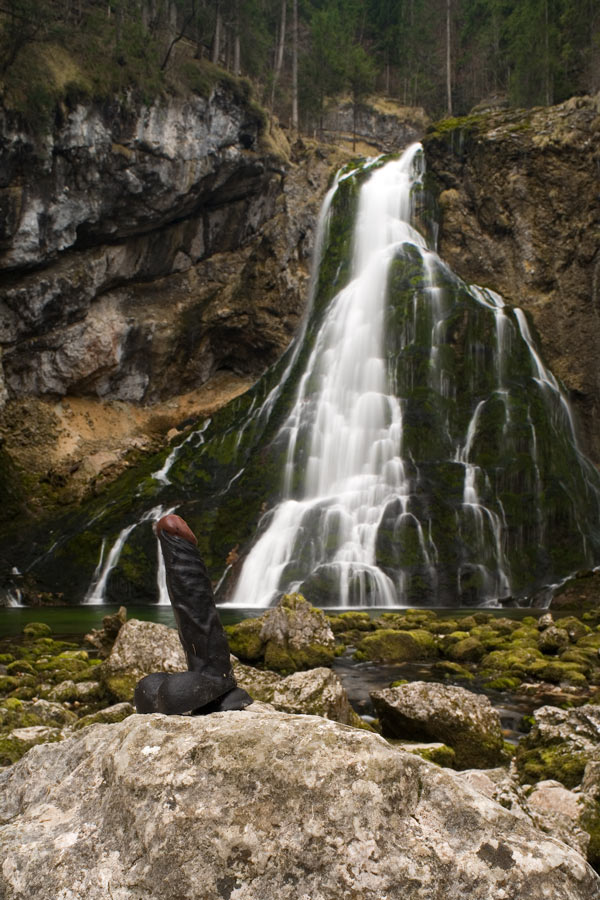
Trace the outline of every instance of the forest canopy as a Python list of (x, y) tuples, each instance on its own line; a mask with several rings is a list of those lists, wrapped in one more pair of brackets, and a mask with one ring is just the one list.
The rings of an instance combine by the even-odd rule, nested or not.
[(167, 90), (190, 89), (205, 93), (224, 70), (236, 78), (244, 75), (253, 85), (256, 98), (279, 116), (282, 122), (309, 132), (317, 129), (329, 101), (344, 95), (357, 104), (370, 93), (382, 94), (402, 105), (423, 107), (432, 116), (466, 113), (479, 104), (539, 105), (555, 103), (574, 95), (600, 90), (600, 0), (0, 0), (0, 87), (4, 104), (17, 109), (30, 120), (47, 115), (60, 94), (70, 103), (85, 96), (102, 98), (132, 90), (146, 98)]

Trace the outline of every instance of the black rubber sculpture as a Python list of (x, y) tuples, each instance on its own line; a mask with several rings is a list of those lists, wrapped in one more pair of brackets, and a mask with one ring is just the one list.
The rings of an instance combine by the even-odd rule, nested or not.
[(188, 671), (179, 673), (153, 673), (141, 679), (135, 687), (134, 700), (138, 713), (158, 712), (171, 715), (192, 714), (205, 714), (218, 711), (242, 709), (252, 703), (252, 698), (243, 690), (237, 687), (231, 664), (228, 643), (215, 606), (211, 582), (197, 548), (197, 540), (186, 522), (178, 515), (167, 515), (159, 520), (155, 527), (165, 562), (167, 587), (177, 624), (180, 639), (187, 659)]

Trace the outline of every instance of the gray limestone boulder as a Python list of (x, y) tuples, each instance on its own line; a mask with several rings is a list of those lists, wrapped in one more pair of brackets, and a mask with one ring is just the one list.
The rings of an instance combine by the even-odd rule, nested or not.
[(125, 623), (119, 631), (111, 652), (100, 668), (100, 677), (108, 689), (119, 701), (128, 702), (132, 700), (135, 686), (139, 679), (153, 672), (174, 672), (187, 670), (187, 665), (183, 649), (176, 630), (160, 624), (132, 619)]
[(433, 900), (492, 900), (596, 900), (600, 893), (600, 879), (578, 853), (464, 784), (456, 775), (389, 746), (381, 737), (316, 717), (287, 715), (252, 706), (245, 710), (199, 717), (132, 716), (118, 724), (87, 727), (61, 743), (34, 748), (14, 766), (0, 773), (0, 895), (5, 900), (57, 900), (141, 900), (309, 900)]
[(496, 765), (503, 760), (503, 739), (499, 716), (492, 706), (488, 698), (459, 687), (423, 682), (415, 682), (370, 693), (384, 735), (405, 740), (430, 741), (442, 741), (455, 751), (457, 768), (486, 768)]

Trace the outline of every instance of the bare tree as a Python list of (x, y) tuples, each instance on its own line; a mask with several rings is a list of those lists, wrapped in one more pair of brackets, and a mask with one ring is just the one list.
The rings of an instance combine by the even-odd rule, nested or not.
[(221, 48), (222, 24), (222, 18), (220, 0), (216, 0), (216, 17), (211, 59), (213, 63), (218, 64), (220, 56)]
[(451, 71), (451, 0), (446, 0), (446, 77), (447, 99), (447, 112), (450, 117), (452, 114), (452, 94)]
[(292, 120), (291, 124), (293, 129), (297, 131), (299, 126), (298, 105), (298, 0), (293, 0), (292, 46)]
[(282, 70), (285, 45), (286, 19), (287, 5), (287, 0), (282, 0), (281, 5), (281, 10), (277, 44), (276, 49), (271, 98), (271, 110), (274, 104), (276, 88)]

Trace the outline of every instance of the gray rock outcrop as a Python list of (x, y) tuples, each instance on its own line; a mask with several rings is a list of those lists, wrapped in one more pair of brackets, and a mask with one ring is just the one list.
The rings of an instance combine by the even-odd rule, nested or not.
[(370, 693), (374, 706), (381, 723), (384, 735), (401, 739), (440, 741), (448, 745), (455, 751), (457, 768), (487, 768), (501, 762), (503, 753), (503, 740), (499, 716), (487, 697), (473, 693), (460, 687), (422, 682), (415, 682)]
[(314, 717), (289, 715), (250, 708), (244, 711), (200, 717), (132, 716), (119, 724), (91, 726), (60, 743), (34, 748), (18, 763), (0, 774), (0, 894), (7, 900), (29, 896), (41, 900), (103, 900), (227, 898), (234, 900), (337, 900), (341, 897), (429, 900), (436, 895), (450, 900), (504, 898), (508, 900), (596, 900), (600, 879), (577, 852), (541, 832), (438, 767), (390, 747), (381, 737)]

